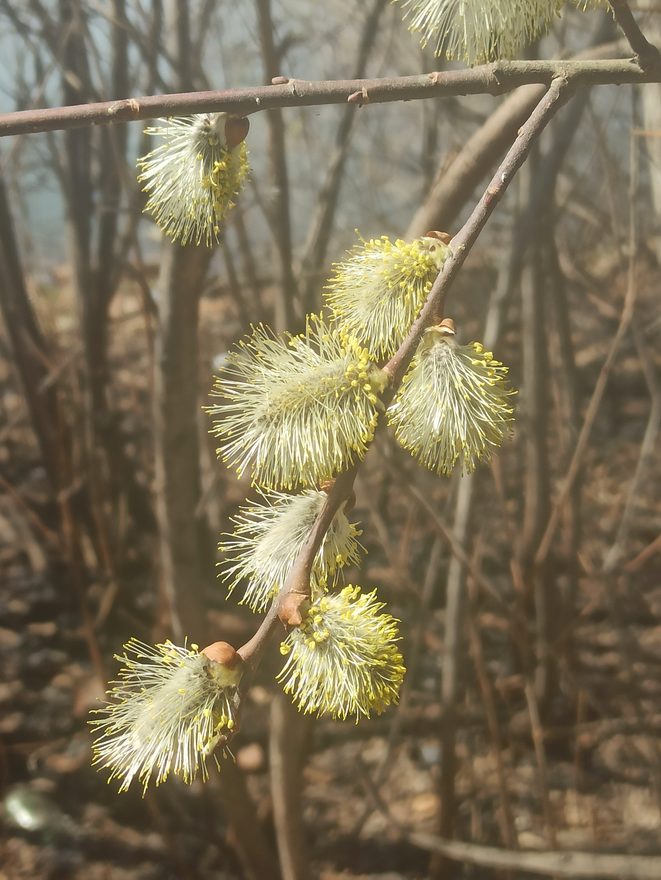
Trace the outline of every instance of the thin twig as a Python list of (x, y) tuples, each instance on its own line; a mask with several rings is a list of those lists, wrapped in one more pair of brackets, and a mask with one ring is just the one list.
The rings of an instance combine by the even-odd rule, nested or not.
[(633, 573), (639, 570), (652, 556), (661, 551), (661, 533), (657, 537), (624, 566), (625, 571), (629, 573)]
[[(500, 800), (500, 808), (498, 818), (503, 843), (509, 849), (518, 849), (518, 842), (512, 810), (503, 751), (502, 738), (494, 691), (484, 658), (480, 634), (474, 613), (467, 616), (470, 652), (483, 701), (487, 723), (492, 743), (492, 750), (495, 762)], [(474, 598), (471, 594), (470, 601), (474, 604)]]
[(549, 840), (552, 847), (556, 847), (556, 836), (551, 807), (550, 794), (548, 779), (548, 765), (544, 740), (544, 733), (534, 686), (531, 681), (527, 681), (524, 689), (527, 706), (531, 724), (531, 731), (537, 764), (539, 791), (542, 804), (544, 819)]
[(167, 116), (209, 112), (225, 112), (235, 115), (246, 115), (274, 108), (351, 103), (370, 104), (474, 94), (500, 95), (526, 84), (537, 83), (549, 86), (557, 78), (569, 79), (577, 87), (611, 84), (661, 82), (661, 63), (651, 63), (644, 69), (633, 59), (581, 61), (545, 61), (541, 60), (498, 62), (465, 70), (438, 71), (422, 75), (369, 79), (313, 81), (291, 79), (282, 84), (226, 90), (217, 90), (134, 97), (118, 100), (12, 112), (0, 115), (0, 136), (68, 129), (98, 124), (108, 124)]
[(375, 806), (387, 820), (394, 832), (404, 841), (425, 851), (437, 854), (456, 862), (490, 868), (500, 871), (529, 872), (545, 876), (562, 877), (578, 880), (582, 878), (605, 880), (657, 880), (661, 875), (661, 856), (612, 853), (599, 853), (563, 850), (514, 851), (467, 842), (450, 840), (426, 832), (411, 832), (394, 819), (388, 803), (381, 795), (377, 785), (359, 760), (358, 766), (363, 770), (362, 776), (368, 787), (368, 792)]
[(338, 476), (329, 491), (324, 504), (284, 584), (280, 594), (273, 603), (256, 632), (250, 640), (237, 650), (249, 667), (254, 668), (259, 662), (271, 635), (277, 627), (281, 610), (284, 603), (291, 595), (298, 595), (302, 597), (309, 595), (310, 576), (314, 559), (323, 539), (331, 524), (336, 513), (351, 495), (358, 466), (354, 465), (351, 469)]
[(574, 82), (564, 76), (553, 80), (549, 88), (526, 122), (520, 129), (517, 137), (467, 221), (451, 242), (451, 256), (445, 261), (422, 310), (399, 349), (384, 368), (391, 378), (391, 387), (396, 389), (401, 381), (424, 331), (443, 310), (445, 295), (490, 216), (501, 199), (514, 176), (524, 162), (538, 136), (561, 107), (573, 94)]
[[(576, 442), (573, 455), (560, 489), (554, 503), (544, 532), (540, 541), (535, 557), (535, 564), (540, 567), (547, 558), (559, 523), (562, 510), (572, 490), (574, 483), (577, 478), (603, 396), (621, 344), (627, 332), (633, 316), (637, 293), (636, 272), (636, 262), (633, 256), (636, 252), (637, 244), (637, 235), (635, 219), (635, 205), (632, 201), (630, 208), (629, 262), (627, 288), (619, 323), (596, 383), (586, 411), (582, 427)], [(631, 137), (631, 156), (635, 155), (636, 138)]]
[(628, 489), (621, 519), (614, 540), (605, 557), (602, 568), (604, 574), (609, 575), (615, 571), (626, 552), (632, 523), (636, 509), (636, 504), (644, 487), (645, 481), (648, 477), (655, 452), (658, 448), (658, 438), (661, 427), (661, 386), (657, 377), (654, 363), (643, 334), (641, 326), (634, 322), (632, 329), (644, 376), (651, 400), (648, 420), (641, 445), (638, 460)]
[(440, 854), (454, 861), (502, 870), (530, 872), (547, 876), (565, 877), (574, 880), (581, 878), (599, 878), (603, 880), (657, 880), (661, 875), (661, 857), (640, 855), (595, 853), (570, 851), (538, 851), (516, 852), (470, 843), (448, 840), (426, 833), (412, 833), (403, 835), (406, 841), (424, 850)]
[(422, 491), (412, 482), (402, 481), (402, 488), (415, 498), (428, 516), (429, 520), (439, 535), (449, 547), (451, 553), (470, 574), (479, 588), (497, 604), (501, 611), (508, 615), (512, 612), (510, 599), (502, 594), (499, 588), (494, 585), (471, 560), (463, 546), (456, 536), (452, 528), (440, 515)]
[(627, 38), (632, 48), (636, 54), (641, 67), (645, 69), (659, 64), (659, 50), (646, 39), (639, 27), (626, 0), (609, 0), (615, 19)]

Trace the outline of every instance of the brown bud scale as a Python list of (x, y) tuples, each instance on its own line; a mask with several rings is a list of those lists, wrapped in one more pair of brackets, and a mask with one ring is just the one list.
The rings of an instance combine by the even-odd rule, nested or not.
[(235, 668), (238, 663), (242, 662), (242, 658), (229, 643), (221, 641), (217, 641), (202, 649), (201, 653), (211, 660), (220, 664), (229, 669)]
[(424, 237), (436, 239), (449, 246), (452, 238), (449, 233), (435, 230), (433, 230), (425, 233)]
[(450, 318), (445, 318), (438, 323), (438, 328), (443, 331), (444, 335), (456, 335), (456, 330), (454, 321)]
[(227, 144), (230, 148), (234, 148), (244, 141), (247, 136), (249, 130), (250, 124), (248, 119), (244, 117), (229, 117), (225, 123), (225, 139)]

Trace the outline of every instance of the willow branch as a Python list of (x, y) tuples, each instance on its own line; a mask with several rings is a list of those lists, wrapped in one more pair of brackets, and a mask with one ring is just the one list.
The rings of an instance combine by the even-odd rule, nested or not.
[(642, 69), (658, 67), (660, 58), (658, 48), (651, 44), (642, 33), (636, 21), (626, 0), (609, 0), (616, 21), (628, 40), (637, 57), (639, 63)]
[(235, 115), (244, 115), (275, 108), (352, 103), (357, 105), (474, 94), (500, 95), (526, 84), (536, 83), (548, 86), (558, 77), (565, 78), (582, 87), (604, 84), (661, 82), (661, 64), (657, 53), (645, 53), (646, 65), (644, 69), (633, 59), (570, 61), (500, 61), (470, 69), (433, 72), (428, 74), (388, 78), (314, 81), (292, 79), (272, 85), (235, 89), (134, 97), (121, 100), (28, 110), (0, 114), (0, 136), (59, 130), (98, 124), (107, 124), (194, 113), (223, 111)]
[[(451, 243), (451, 253), (438, 275), (421, 312), (401, 346), (384, 368), (390, 378), (390, 385), (381, 397), (384, 408), (389, 404), (401, 382), (424, 330), (442, 316), (448, 291), (475, 242), (517, 171), (525, 161), (534, 142), (551, 119), (573, 92), (573, 84), (566, 77), (553, 80), (548, 90), (519, 132), (517, 137), (470, 217)], [(352, 468), (337, 477), (328, 493), (324, 504), (279, 594), (254, 636), (238, 652), (252, 668), (258, 662), (268, 640), (282, 619), (295, 623), (294, 614), (299, 613), (300, 603), (309, 596), (311, 570), (317, 552), (335, 514), (350, 497), (359, 464), (355, 464)]]
[[(336, 513), (351, 496), (358, 466), (354, 465), (347, 471), (338, 476), (329, 490), (324, 503), (312, 528), (291, 569), (278, 597), (274, 601), (258, 629), (251, 639), (237, 650), (249, 667), (253, 668), (258, 664), (270, 637), (280, 623), (283, 611), (289, 616), (297, 611), (301, 600), (309, 596), (312, 566), (316, 555)], [(294, 599), (293, 607), (288, 610), (287, 603)]]
[(555, 79), (524, 125), (520, 129), (517, 137), (471, 215), (457, 235), (451, 241), (451, 256), (446, 260), (433, 285), (425, 305), (400, 348), (385, 367), (391, 378), (391, 388), (396, 389), (401, 381), (424, 331), (435, 319), (442, 317), (445, 295), (490, 216), (504, 194), (512, 179), (527, 157), (534, 142), (550, 120), (573, 93), (575, 84), (570, 78), (562, 77)]

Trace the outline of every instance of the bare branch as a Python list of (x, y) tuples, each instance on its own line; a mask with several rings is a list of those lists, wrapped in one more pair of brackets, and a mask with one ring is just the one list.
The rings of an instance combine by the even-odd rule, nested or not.
[[(286, 131), (283, 116), (278, 108), (267, 114), (268, 126), (268, 157), (272, 187), (272, 193), (267, 202), (267, 219), (275, 241), (280, 264), (280, 276), (275, 293), (275, 328), (279, 333), (293, 324), (293, 306), (297, 296), (297, 286), (293, 271), (289, 176), (287, 160)], [(256, 0), (257, 16), (261, 56), (267, 83), (278, 75), (281, 61), (280, 53), (276, 46), (270, 0)]]
[(454, 861), (508, 871), (522, 871), (549, 876), (572, 878), (613, 878), (617, 880), (657, 880), (661, 871), (661, 858), (657, 856), (629, 855), (563, 851), (541, 851), (513, 852), (472, 843), (448, 840), (425, 833), (405, 834), (405, 840), (422, 849), (442, 855)]
[(637, 56), (641, 68), (645, 69), (659, 65), (659, 50), (646, 39), (639, 27), (626, 0), (609, 0), (615, 18)]
[(67, 129), (95, 124), (106, 124), (203, 112), (226, 112), (236, 115), (245, 115), (278, 107), (295, 107), (346, 103), (353, 94), (365, 95), (370, 104), (472, 94), (502, 95), (522, 85), (537, 83), (549, 86), (555, 78), (562, 77), (581, 87), (604, 84), (661, 82), (661, 61), (657, 60), (643, 69), (632, 59), (621, 59), (586, 61), (524, 61), (498, 62), (469, 69), (437, 72), (421, 75), (375, 79), (312, 81), (290, 79), (287, 83), (237, 89), (144, 96), (109, 102), (99, 102), (63, 107), (19, 111), (0, 115), (0, 137), (17, 134)]
[(515, 175), (526, 159), (534, 142), (549, 121), (573, 93), (573, 81), (565, 77), (555, 79), (527, 121), (521, 128), (515, 141), (471, 215), (460, 231), (451, 241), (452, 254), (445, 262), (431, 290), (426, 303), (401, 346), (385, 368), (390, 375), (393, 389), (398, 387), (424, 330), (431, 324), (436, 315), (441, 316), (446, 293), (487, 221)]
[(581, 429), (576, 441), (573, 454), (549, 516), (546, 526), (535, 555), (535, 564), (539, 567), (546, 559), (550, 551), (562, 510), (578, 477), (597, 414), (622, 342), (632, 321), (637, 293), (636, 257), (638, 245), (635, 198), (633, 194), (636, 186), (636, 158), (637, 140), (633, 134), (630, 142), (631, 164), (630, 201), (629, 208), (630, 221), (628, 282), (619, 322), (587, 407)]

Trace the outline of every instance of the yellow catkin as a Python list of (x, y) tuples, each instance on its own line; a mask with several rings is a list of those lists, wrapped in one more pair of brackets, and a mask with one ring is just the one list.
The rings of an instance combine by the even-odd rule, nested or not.
[(440, 474), (449, 474), (458, 465), (465, 474), (471, 472), (480, 460), (488, 460), (493, 450), (500, 446), (509, 431), (514, 412), (510, 402), (513, 392), (506, 379), (508, 370), (477, 342), (463, 346), (439, 332), (438, 328), (431, 328), (425, 334), (395, 399), (388, 410), (388, 418), (399, 443), (428, 468)]
[(338, 592), (327, 594), (312, 605), (301, 625), (291, 631), (281, 648), (281, 653), (287, 658), (278, 678), (301, 711), (340, 719), (368, 717), (373, 713), (380, 713), (397, 700), (405, 670), (402, 656), (398, 646), (399, 634), (396, 620), (383, 609), (385, 605), (377, 600), (375, 591), (363, 594), (361, 587), (350, 585)]
[(94, 711), (90, 725), (97, 736), (93, 744), (93, 764), (110, 771), (109, 780), (119, 779), (119, 792), (127, 790), (135, 777), (142, 784), (144, 793), (152, 780), (157, 785), (165, 781), (171, 773), (190, 784), (199, 776), (207, 778), (206, 759), (234, 726), (234, 717), (238, 709), (238, 686), (241, 674), (240, 668), (231, 669), (210, 659), (196, 649), (177, 646), (168, 641), (154, 647), (132, 638), (124, 647), (126, 653), (116, 658), (123, 663), (118, 680), (112, 683), (107, 704)]
[(222, 223), (244, 185), (249, 169), (245, 142), (230, 148), (225, 141), (226, 114), (218, 113), (160, 120), (161, 126), (146, 128), (146, 134), (162, 138), (163, 143), (138, 161), (139, 174), (138, 179), (148, 196), (145, 211), (149, 213), (167, 236), (183, 245), (189, 243), (210, 246), (217, 242)]
[(205, 409), (213, 417), (212, 432), (219, 440), (219, 455), (240, 474), (249, 473), (254, 485), (267, 489), (286, 490), (318, 486), (363, 457), (373, 436), (377, 420), (377, 398), (366, 386), (384, 388), (385, 376), (371, 361), (368, 351), (350, 334), (313, 315), (308, 317), (305, 333), (280, 337), (261, 325), (254, 328), (252, 335), (229, 354), (225, 370), (216, 380), (212, 394), (219, 401)]
[(332, 275), (325, 289), (324, 298), (339, 325), (351, 334), (377, 358), (390, 357), (401, 343), (422, 306), (449, 251), (448, 247), (436, 238), (424, 237), (408, 243), (399, 239), (394, 242), (385, 236), (367, 241), (361, 238), (360, 244), (350, 250), (344, 260), (334, 265)]

